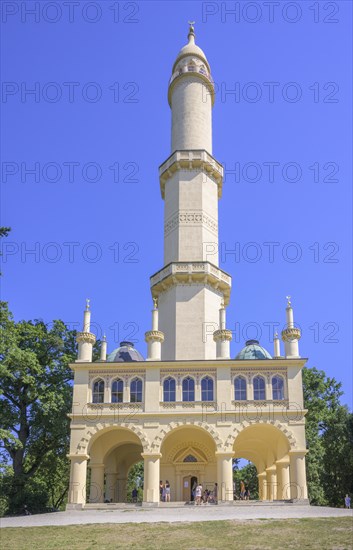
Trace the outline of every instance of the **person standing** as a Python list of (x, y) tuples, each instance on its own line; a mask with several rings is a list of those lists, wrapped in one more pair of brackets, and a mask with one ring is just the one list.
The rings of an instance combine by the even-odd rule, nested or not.
[(170, 502), (170, 485), (168, 480), (166, 480), (165, 487), (165, 502)]
[(243, 480), (241, 480), (240, 485), (240, 497), (243, 501), (245, 497), (245, 485)]
[(345, 500), (345, 508), (350, 509), (351, 505), (351, 499), (347, 493), (344, 500)]
[(159, 487), (160, 495), (160, 499), (162, 502), (163, 498), (163, 483), (161, 479), (160, 481)]
[(199, 483), (196, 488), (195, 492), (196, 500), (196, 505), (201, 505), (202, 489), (202, 485), (203, 484)]

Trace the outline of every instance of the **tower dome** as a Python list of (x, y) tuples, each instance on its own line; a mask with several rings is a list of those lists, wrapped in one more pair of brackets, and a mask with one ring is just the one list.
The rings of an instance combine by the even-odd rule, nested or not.
[(168, 99), (170, 106), (172, 106), (172, 93), (175, 83), (180, 80), (180, 78), (196, 76), (203, 81), (209, 92), (212, 105), (214, 104), (215, 96), (213, 79), (212, 79), (210, 66), (206, 56), (202, 49), (195, 44), (195, 35), (194, 28), (191, 23), (190, 26), (188, 36), (188, 43), (182, 47), (177, 56), (172, 69), (172, 75), (169, 82)]
[(253, 360), (272, 359), (272, 357), (266, 349), (259, 345), (259, 341), (255, 340), (249, 340), (245, 342), (245, 347), (239, 352), (235, 358), (235, 360)]
[(175, 62), (173, 66), (173, 73), (179, 61), (183, 58), (189, 56), (195, 56), (205, 63), (209, 73), (211, 70), (206, 55), (200, 47), (196, 45), (195, 40), (195, 35), (194, 28), (192, 24), (190, 25), (188, 36), (188, 43), (182, 47), (178, 54)]
[(137, 349), (134, 348), (134, 343), (127, 341), (121, 341), (120, 346), (110, 353), (107, 358), (107, 362), (129, 362), (144, 361), (144, 359)]

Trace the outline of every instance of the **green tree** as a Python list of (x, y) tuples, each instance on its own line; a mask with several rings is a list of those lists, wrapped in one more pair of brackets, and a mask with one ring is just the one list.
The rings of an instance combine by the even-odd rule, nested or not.
[[(20, 512), (26, 503), (29, 509), (31, 501), (36, 510), (60, 502), (59, 493), (63, 492), (62, 482), (68, 483), (68, 472), (65, 460), (69, 442), (69, 420), (66, 414), (71, 410), (72, 394), (72, 372), (68, 365), (76, 359), (76, 332), (68, 329), (62, 321), (56, 320), (49, 326), (40, 320), (15, 322), (5, 302), (0, 302), (0, 327), (2, 334), (0, 345), (0, 428), (2, 464), (2, 487), (8, 499), (9, 513)], [(48, 484), (54, 483), (58, 476), (62, 479), (56, 488), (50, 488)], [(96, 346), (98, 352), (99, 342)]]
[(132, 490), (137, 487), (138, 490), (138, 495), (137, 500), (142, 502), (143, 496), (144, 469), (144, 462), (140, 461), (132, 466), (129, 471), (128, 475), (127, 486), (127, 501), (132, 503)]
[(334, 469), (334, 459), (332, 443), (335, 431), (340, 427), (340, 440), (339, 445), (347, 457), (352, 450), (352, 445), (349, 441), (349, 430), (343, 427), (342, 419), (345, 415), (348, 423), (348, 411), (340, 403), (340, 398), (343, 394), (340, 383), (333, 378), (327, 377), (325, 373), (315, 368), (303, 368), (303, 377), (304, 407), (309, 410), (306, 416), (306, 436), (309, 452), (307, 456), (307, 476), (309, 496), (311, 503), (320, 505), (331, 504), (337, 501), (331, 497), (333, 491), (341, 493), (342, 489), (337, 488), (338, 479), (344, 479), (337, 475), (337, 469), (345, 469), (345, 460), (342, 456), (338, 456), (338, 450), (336, 449), (337, 462)]
[(342, 506), (344, 502), (344, 497), (347, 493), (353, 495), (353, 433), (352, 429), (353, 423), (353, 416), (345, 406), (340, 406), (335, 413), (327, 420), (322, 438), (324, 448), (322, 481), (328, 503), (332, 506)]
[(249, 461), (244, 467), (238, 468), (238, 464), (239, 460), (235, 461), (235, 468), (233, 471), (233, 479), (236, 485), (236, 493), (239, 497), (240, 487), (240, 482), (243, 480), (246, 487), (248, 487), (250, 491), (250, 498), (257, 500), (259, 497), (257, 470), (254, 464)]

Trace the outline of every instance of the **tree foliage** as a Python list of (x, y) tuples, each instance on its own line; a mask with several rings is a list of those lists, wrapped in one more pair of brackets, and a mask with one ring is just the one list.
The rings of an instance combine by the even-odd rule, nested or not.
[(247, 488), (248, 486), (250, 493), (250, 498), (257, 500), (259, 497), (259, 490), (258, 485), (257, 470), (254, 464), (249, 461), (244, 467), (238, 468), (238, 462), (240, 461), (235, 461), (236, 465), (233, 471), (233, 478), (235, 482), (236, 488), (236, 494), (239, 498), (240, 488), (240, 483), (242, 480)]
[[(56, 319), (51, 325), (47, 325), (41, 320), (15, 322), (5, 302), (0, 302), (0, 327), (2, 335), (0, 343), (0, 424), (2, 475), (2, 487), (8, 499), (9, 512), (21, 512), (25, 504), (29, 507), (29, 494), (33, 496), (33, 501), (36, 509), (43, 507), (43, 502), (54, 507), (62, 502), (60, 496), (64, 491), (60, 478), (65, 479), (64, 485), (68, 485), (67, 455), (69, 440), (69, 420), (67, 415), (71, 408), (72, 396), (72, 372), (68, 364), (76, 359), (76, 332), (68, 329), (62, 321)], [(55, 489), (51, 487), (55, 482)]]
[(334, 506), (342, 505), (346, 493), (353, 494), (353, 416), (346, 407), (340, 404), (340, 398), (343, 393), (341, 389), (342, 385), (333, 378), (326, 377), (325, 373), (315, 368), (303, 368), (303, 377), (304, 407), (309, 410), (306, 416), (306, 438), (309, 452), (307, 456), (307, 475), (310, 503), (321, 505), (328, 504)]

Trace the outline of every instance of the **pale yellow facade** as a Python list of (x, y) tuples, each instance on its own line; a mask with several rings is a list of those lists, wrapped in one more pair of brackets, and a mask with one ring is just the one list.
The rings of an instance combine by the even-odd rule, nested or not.
[[(306, 360), (302, 359), (276, 359), (253, 361), (218, 360), (214, 361), (136, 362), (127, 364), (77, 363), (73, 366), (75, 373), (70, 456), (72, 467), (70, 497), (70, 504), (86, 505), (87, 468), (91, 471), (91, 488), (89, 502), (127, 502), (126, 483), (129, 470), (133, 464), (144, 460), (144, 502), (159, 504), (159, 481), (168, 479), (171, 485), (171, 499), (175, 501), (191, 500), (186, 493), (192, 476), (211, 489), (218, 482), (220, 501), (233, 501), (232, 458), (243, 458), (252, 461), (257, 467), (261, 500), (307, 499), (305, 464), (306, 452), (301, 370)], [(195, 378), (195, 402), (182, 401), (181, 382), (186, 375)], [(259, 374), (266, 379), (266, 399), (262, 401), (252, 399), (252, 379)], [(137, 377), (142, 379), (143, 399), (141, 403), (129, 403), (129, 389), (131, 381)], [(205, 375), (214, 380), (214, 401), (201, 401), (200, 382)], [(176, 402), (163, 402), (163, 381), (167, 376), (176, 379)], [(248, 400), (234, 401), (234, 378), (240, 375), (246, 379)], [(283, 377), (285, 384), (285, 399), (273, 401), (271, 379), (276, 375)], [(124, 381), (124, 403), (111, 403), (111, 383), (118, 378)], [(104, 403), (93, 403), (91, 398), (96, 379), (104, 380)], [(184, 461), (190, 455), (196, 459), (195, 463)]]
[(146, 332), (147, 360), (134, 351), (132, 344), (126, 343), (107, 357), (107, 343), (103, 341), (100, 361), (92, 363), (92, 348), (96, 338), (90, 331), (90, 308), (86, 307), (82, 332), (78, 336), (78, 360), (72, 366), (75, 375), (71, 421), (69, 508), (127, 501), (127, 480), (130, 468), (142, 459), (144, 463), (144, 506), (158, 505), (160, 501), (159, 482), (169, 480), (171, 487), (171, 501), (192, 501), (191, 489), (195, 481), (212, 490), (218, 484), (218, 502), (234, 503), (233, 458), (250, 460), (257, 468), (260, 499), (266, 501), (297, 499), (307, 503), (307, 489), (305, 467), (306, 444), (301, 371), (306, 361), (299, 356), (300, 331), (294, 326), (293, 311), (289, 297), (286, 310), (287, 325), (282, 334), (285, 351), (281, 357), (279, 338), (275, 335), (273, 357), (255, 341), (248, 342), (234, 360), (230, 358), (231, 332), (226, 329), (226, 307), (230, 300), (231, 277), (218, 267), (218, 201), (222, 194), (223, 168), (212, 156), (212, 109), (214, 101), (214, 86), (206, 56), (196, 44), (194, 30), (190, 27), (187, 44), (179, 53), (174, 64), (168, 90), (168, 97), (172, 112), (171, 155), (160, 167), (160, 185), (165, 207), (164, 240), (164, 266), (151, 277), (151, 292), (155, 303), (152, 315), (152, 330)]

